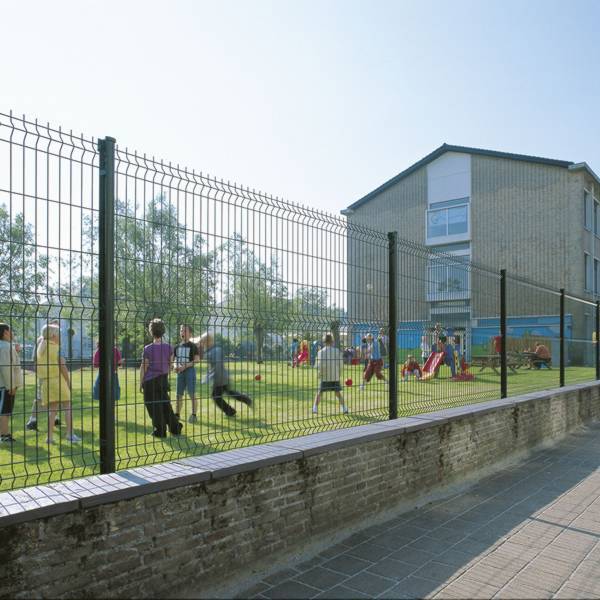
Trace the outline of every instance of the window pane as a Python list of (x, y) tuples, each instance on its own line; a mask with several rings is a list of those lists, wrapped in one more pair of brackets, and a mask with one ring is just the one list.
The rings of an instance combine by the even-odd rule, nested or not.
[(446, 265), (437, 261), (431, 261), (429, 267), (429, 292), (434, 293), (444, 291), (446, 279), (447, 267)]
[(600, 236), (600, 206), (598, 202), (594, 202), (594, 230), (596, 235)]
[(428, 213), (428, 238), (436, 237), (447, 236), (447, 210), (441, 210), (439, 211), (432, 211)]
[(448, 209), (448, 235), (453, 235), (465, 233), (468, 231), (468, 216), (467, 207), (465, 206)]
[(463, 292), (468, 290), (468, 271), (466, 266), (453, 265), (448, 268), (447, 291), (452, 292)]

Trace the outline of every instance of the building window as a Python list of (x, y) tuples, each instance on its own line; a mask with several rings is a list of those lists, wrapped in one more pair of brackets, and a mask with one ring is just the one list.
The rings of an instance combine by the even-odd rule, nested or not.
[(428, 292), (427, 297), (428, 301), (438, 301), (468, 299), (470, 295), (470, 249), (461, 249), (442, 256), (434, 254), (430, 256), (428, 267)]
[(600, 294), (600, 261), (596, 259), (594, 261), (594, 293), (596, 294)]
[(584, 227), (589, 230), (593, 230), (593, 200), (591, 195), (586, 191), (584, 194)]
[(593, 276), (594, 278), (593, 269), (593, 265), (591, 256), (587, 253), (584, 253), (585, 282), (584, 286), (586, 291), (592, 292), (594, 288), (593, 285)]
[(442, 243), (469, 239), (469, 198), (461, 198), (463, 199), (452, 200), (444, 202), (432, 203), (427, 213), (427, 239), (428, 243)]
[(593, 205), (594, 203), (594, 229), (595, 235), (600, 237), (600, 205), (598, 201), (594, 200)]

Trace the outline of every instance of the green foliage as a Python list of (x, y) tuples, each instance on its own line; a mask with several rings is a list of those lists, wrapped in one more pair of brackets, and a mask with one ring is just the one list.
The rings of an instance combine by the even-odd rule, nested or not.
[(49, 262), (46, 253), (35, 252), (35, 237), (32, 225), (25, 222), (22, 212), (12, 216), (5, 205), (0, 205), (0, 311), (2, 318), (10, 321), (17, 332), (23, 331), (25, 337), (30, 338), (35, 336), (38, 305), (43, 302), (47, 302), (47, 277)]
[(137, 208), (122, 201), (117, 202), (115, 225), (116, 244), (115, 257), (115, 316), (118, 336), (127, 338), (136, 353), (148, 338), (147, 325), (152, 318), (161, 317), (167, 325), (167, 337), (172, 341), (177, 338), (179, 325), (184, 322), (193, 324), (195, 330), (202, 328), (206, 323), (210, 305), (214, 303), (216, 269), (214, 253), (206, 251), (204, 239), (198, 234), (191, 235), (184, 225), (178, 221), (176, 207), (169, 203), (164, 196), (157, 196), (145, 206), (143, 220)]

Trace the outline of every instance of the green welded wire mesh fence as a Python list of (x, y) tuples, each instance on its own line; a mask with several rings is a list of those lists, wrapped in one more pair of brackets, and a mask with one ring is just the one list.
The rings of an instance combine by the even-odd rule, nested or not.
[(189, 170), (124, 148), (110, 138), (93, 139), (9, 114), (0, 114), (0, 459), (0, 490), (98, 473), (420, 413), (526, 392), (596, 379), (598, 358), (594, 335), (598, 327), (596, 303), (548, 288), (510, 274), (504, 275), (473, 262), (463, 247), (444, 253), (369, 228), (352, 221)]

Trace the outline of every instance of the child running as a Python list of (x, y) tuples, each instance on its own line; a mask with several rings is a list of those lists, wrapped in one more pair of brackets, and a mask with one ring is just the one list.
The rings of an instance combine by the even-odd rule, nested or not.
[(197, 423), (197, 406), (195, 393), (196, 383), (196, 372), (195, 365), (200, 360), (200, 356), (198, 348), (196, 344), (190, 340), (192, 333), (192, 326), (183, 323), (180, 327), (180, 336), (182, 341), (174, 348), (175, 372), (177, 373), (176, 408), (175, 415), (180, 420), (180, 413), (185, 391), (187, 391), (191, 401), (192, 411), (188, 419), (188, 423), (192, 424)]
[(318, 407), (322, 393), (333, 391), (340, 403), (343, 414), (348, 414), (348, 409), (344, 403), (343, 397), (341, 393), (341, 388), (340, 379), (343, 362), (343, 355), (341, 351), (333, 346), (334, 340), (332, 333), (326, 333), (323, 338), (324, 347), (318, 352), (315, 365), (320, 379), (320, 385), (315, 397), (312, 412), (318, 414)]
[(403, 379), (403, 382), (408, 382), (409, 375), (414, 375), (418, 382), (422, 376), (422, 371), (420, 366), (418, 362), (416, 361), (414, 356), (409, 355), (406, 361), (403, 366), (401, 371)]
[(368, 363), (363, 375), (363, 381), (360, 387), (360, 391), (364, 391), (366, 384), (369, 383), (374, 374), (378, 380), (382, 380), (387, 386), (387, 382), (382, 372), (383, 362), (381, 355), (380, 345), (377, 340), (374, 340), (373, 336), (370, 332), (367, 336), (368, 350)]
[(153, 428), (152, 435), (159, 438), (165, 438), (167, 427), (172, 435), (179, 435), (183, 427), (172, 410), (169, 394), (169, 373), (171, 366), (172, 349), (170, 344), (162, 342), (166, 329), (162, 319), (156, 318), (150, 322), (149, 331), (153, 338), (153, 342), (144, 347), (140, 372), (140, 390), (143, 394), (145, 406), (152, 421)]
[(243, 403), (252, 408), (252, 401), (250, 397), (246, 395), (231, 389), (230, 384), (229, 374), (224, 365), (224, 357), (222, 348), (215, 344), (213, 336), (206, 331), (198, 340), (200, 348), (204, 353), (204, 357), (209, 364), (208, 377), (208, 381), (212, 381), (213, 386), (212, 393), (213, 402), (229, 417), (235, 416), (236, 410), (224, 400), (223, 396), (226, 394)]

